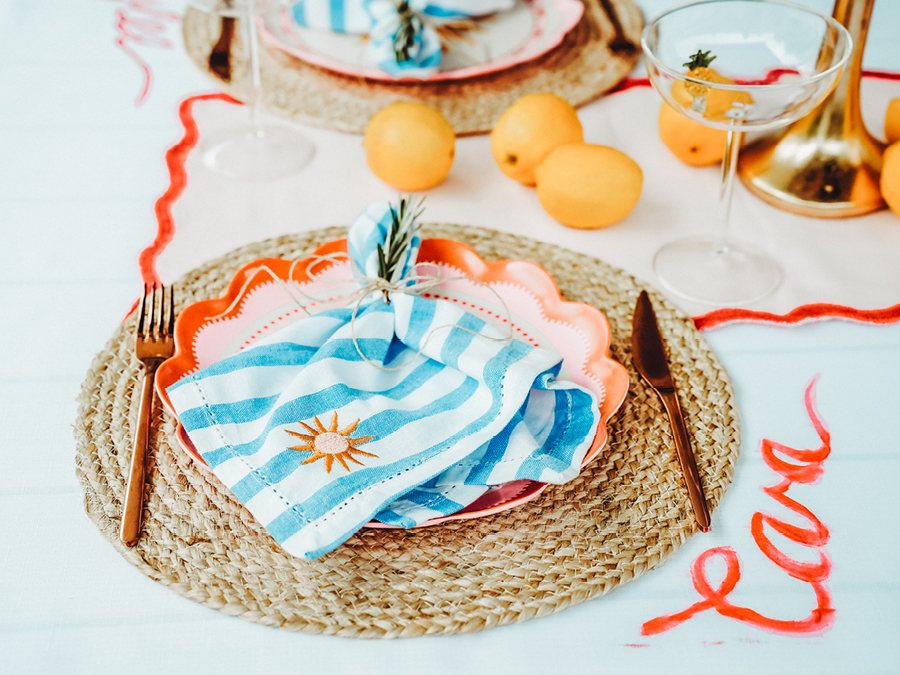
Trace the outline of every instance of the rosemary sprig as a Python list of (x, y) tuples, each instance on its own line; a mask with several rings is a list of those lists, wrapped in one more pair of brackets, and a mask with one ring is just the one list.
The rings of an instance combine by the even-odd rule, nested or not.
[(410, 50), (415, 46), (416, 24), (418, 19), (406, 0), (402, 0), (398, 6), (397, 11), (399, 15), (400, 23), (394, 37), (393, 46), (396, 60), (399, 64), (410, 60)]
[(399, 276), (402, 271), (402, 262), (410, 246), (420, 227), (418, 220), (424, 210), (422, 197), (400, 198), (398, 209), (390, 207), (392, 221), (383, 245), (379, 244), (377, 248), (378, 264), (378, 276), (394, 284), (400, 280)]

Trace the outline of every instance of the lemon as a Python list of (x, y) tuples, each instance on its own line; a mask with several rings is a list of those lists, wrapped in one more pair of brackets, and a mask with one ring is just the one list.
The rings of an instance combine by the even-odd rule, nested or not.
[(548, 214), (561, 223), (574, 228), (595, 229), (613, 224), (629, 214), (640, 198), (643, 178), (641, 169), (630, 157), (611, 147), (581, 143), (575, 143), (557, 146), (535, 170), (538, 199)]
[(561, 97), (551, 93), (536, 93), (523, 96), (502, 114), (491, 133), (491, 151), (498, 165), (505, 174), (526, 185), (535, 185), (535, 169), (554, 147), (564, 144), (583, 141), (583, 129), (574, 107)]
[(883, 161), (880, 181), (880, 185), (882, 196), (891, 210), (898, 215), (900, 215), (900, 143), (895, 143), (888, 147), (883, 156)]
[(369, 167), (377, 177), (397, 189), (408, 192), (416, 192), (431, 188), (442, 182), (450, 171), (455, 153), (455, 135), (453, 127), (439, 111), (432, 107), (416, 102), (396, 102), (378, 111), (368, 123), (363, 142)]
[(724, 155), (727, 131), (712, 128), (690, 119), (679, 113), (667, 103), (663, 103), (660, 109), (658, 124), (660, 138), (669, 150), (684, 163), (693, 166), (705, 166), (721, 162)]
[(890, 101), (887, 108), (885, 120), (885, 135), (888, 144), (900, 142), (900, 97)]

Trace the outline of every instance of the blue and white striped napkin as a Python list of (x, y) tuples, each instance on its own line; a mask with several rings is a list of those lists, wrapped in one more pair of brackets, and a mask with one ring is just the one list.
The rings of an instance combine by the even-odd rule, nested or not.
[[(186, 377), (167, 389), (184, 429), (211, 469), (289, 554), (313, 559), (332, 550), (372, 519), (406, 527), (459, 510), (479, 498), (490, 486), (522, 478), (559, 483), (575, 477), (596, 433), (600, 413), (594, 395), (570, 382), (557, 380), (561, 359), (554, 353), (506, 338), (490, 325), (451, 302), (393, 291), (387, 304), (379, 291), (366, 297), (358, 308), (340, 308), (302, 319), (241, 352)], [(371, 274), (375, 247), (384, 242), (391, 220), (389, 204), (381, 203), (367, 209), (351, 228), (347, 245), (358, 272)], [(418, 245), (416, 241), (402, 269), (409, 274)]]
[(414, 43), (410, 50), (408, 60), (398, 61), (394, 48), (394, 41), (401, 23), (398, 10), (399, 0), (301, 0), (292, 6), (291, 13), (296, 23), (301, 26), (343, 33), (369, 35), (369, 41), (366, 48), (370, 59), (381, 69), (396, 77), (427, 78), (439, 70), (442, 55), (440, 38), (428, 20), (433, 19), (442, 20), (490, 14), (511, 9), (516, 0), (409, 0), (408, 5), (415, 15), (413, 25), (415, 30)]

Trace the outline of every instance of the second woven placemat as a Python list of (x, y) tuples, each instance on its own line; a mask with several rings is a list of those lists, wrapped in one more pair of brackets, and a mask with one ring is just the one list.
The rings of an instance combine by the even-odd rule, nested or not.
[[(623, 51), (609, 48), (616, 32), (600, 0), (584, 0), (585, 11), (581, 21), (565, 37), (560, 45), (538, 59), (492, 74), (456, 81), (409, 83), (390, 83), (346, 76), (309, 64), (261, 41), (260, 58), (263, 98), (266, 109), (297, 121), (351, 133), (363, 133), (371, 117), (380, 109), (396, 101), (417, 101), (436, 107), (449, 120), (457, 134), (485, 133), (491, 130), (502, 112), (523, 95), (536, 92), (554, 92), (576, 106), (592, 101), (611, 89), (630, 73), (640, 57), (638, 45), (643, 24), (641, 12), (632, 0), (608, 0), (622, 26), (622, 31), (636, 49)], [(198, 67), (209, 73), (209, 56), (221, 33), (220, 18), (191, 9), (184, 15), (183, 28), (186, 50)], [(246, 100), (249, 91), (248, 70), (239, 34), (237, 30), (231, 51), (232, 75), (230, 82), (216, 81), (237, 99)]]
[[(635, 373), (630, 356), (630, 320), (636, 298), (644, 286), (626, 273), (590, 257), (522, 237), (479, 228), (445, 224), (426, 226), (423, 235), (450, 238), (467, 244), (487, 260), (526, 259), (540, 264), (556, 279), (564, 298), (597, 306), (608, 318), (612, 333), (612, 357), (627, 367), (632, 381), (629, 397), (609, 425), (609, 443), (572, 483), (549, 487), (539, 498), (502, 514), (414, 530), (365, 529), (315, 563), (287, 556), (212, 474), (198, 468), (176, 443), (174, 417), (160, 410), (153, 425), (144, 536), (133, 550), (120, 545), (118, 531), (140, 391), (139, 367), (133, 356), (134, 318), (124, 322), (97, 356), (82, 387), (76, 424), (76, 470), (82, 484), (87, 514), (120, 553), (145, 574), (190, 599), (243, 619), (292, 630), (359, 637), (397, 637), (474, 631), (548, 614), (606, 593), (659, 565), (697, 530), (661, 404)], [(714, 510), (731, 480), (740, 445), (735, 401), (728, 376), (689, 318), (649, 287), (665, 335), (709, 506)], [(234, 273), (244, 264), (262, 257), (302, 258), (322, 243), (345, 236), (345, 228), (333, 228), (261, 242), (236, 250), (185, 275), (175, 286), (179, 306), (223, 294)]]

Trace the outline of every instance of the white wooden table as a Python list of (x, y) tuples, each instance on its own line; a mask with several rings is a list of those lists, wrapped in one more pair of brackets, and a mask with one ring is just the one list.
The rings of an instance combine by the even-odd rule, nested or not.
[[(895, 379), (900, 372), (900, 309), (886, 313), (886, 324), (828, 319), (800, 325), (729, 323), (705, 334), (733, 378), (745, 442), (733, 484), (715, 514), (712, 533), (694, 537), (658, 569), (608, 595), (551, 616), (468, 636), (365, 641), (295, 634), (246, 623), (191, 602), (144, 577), (109, 546), (85, 515), (73, 465), (75, 398), (89, 364), (141, 292), (137, 257), (158, 232), (154, 204), (171, 183), (163, 156), (183, 135), (176, 108), (188, 96), (218, 91), (214, 81), (197, 71), (182, 51), (177, 0), (89, 0), (81, 3), (0, 0), (0, 497), (0, 671), (9, 673), (310, 672), (422, 673), (639, 672), (894, 673), (900, 668), (896, 520), (900, 499), (893, 483), (900, 470)], [(580, 111), (588, 141), (616, 146), (635, 158), (645, 171), (644, 195), (631, 217), (605, 231), (583, 232), (563, 228), (543, 213), (533, 191), (507, 180), (492, 162), (487, 137), (460, 138), (452, 175), (428, 195), (427, 219), (484, 226), (549, 241), (597, 256), (653, 283), (651, 255), (664, 241), (708, 227), (696, 203), (712, 203), (718, 170), (685, 168), (662, 146), (654, 130), (659, 97), (644, 86), (596, 101)], [(369, 203), (395, 194), (368, 171), (358, 137), (305, 127), (317, 149), (313, 164), (299, 176), (268, 185), (241, 185), (211, 175), (194, 156), (187, 159), (188, 185), (172, 209), (178, 232), (156, 266), (164, 282), (231, 248), (270, 236), (348, 223)], [(868, 311), (900, 304), (900, 217), (887, 211), (839, 222), (795, 217), (763, 204), (738, 187), (735, 227), (777, 255), (788, 273), (783, 289), (753, 309), (782, 314), (811, 303), (828, 302)], [(803, 395), (813, 381), (818, 414), (830, 432), (830, 450), (817, 481), (792, 484), (788, 495), (808, 510), (794, 514), (763, 490), (783, 480), (764, 460), (765, 440), (798, 449), (822, 445)], [(900, 2), (878, 0), (864, 62), (869, 70), (900, 72)], [(863, 94), (866, 121), (878, 136), (888, 99), (900, 97), (900, 79), (865, 78)], [(831, 534), (827, 541), (801, 546), (754, 522), (768, 516), (803, 527), (819, 522)], [(245, 108), (211, 100), (194, 106), (201, 135), (244, 117)], [(790, 577), (791, 561), (829, 561), (817, 582)], [(728, 572), (737, 584), (712, 606), (700, 605), (703, 580), (717, 590)], [(694, 616), (668, 624), (652, 621), (694, 606)], [(641, 0), (647, 17), (672, 4), (669, 0)], [(807, 3), (830, 12), (830, 1)], [(704, 309), (681, 303), (693, 315)], [(834, 612), (814, 613), (817, 604)]]

